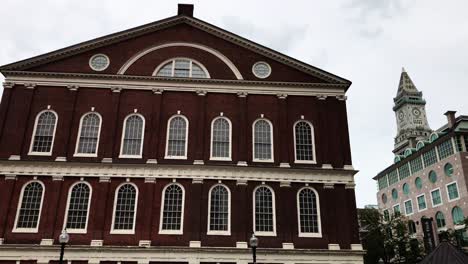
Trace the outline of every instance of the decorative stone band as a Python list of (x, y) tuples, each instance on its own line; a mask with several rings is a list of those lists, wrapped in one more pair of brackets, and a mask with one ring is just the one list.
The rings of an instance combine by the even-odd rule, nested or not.
[[(66, 257), (77, 261), (84, 260), (88, 260), (88, 263), (96, 263), (99, 261), (136, 261), (141, 264), (149, 259), (156, 262), (188, 262), (188, 264), (206, 262), (233, 262), (244, 264), (251, 262), (252, 254), (250, 248), (229, 248), (203, 247), (148, 247), (142, 245), (142, 247), (133, 246), (129, 247), (91, 246), (68, 246), (66, 250)], [(356, 264), (363, 264), (363, 259), (364, 251), (360, 250), (338, 249), (329, 250), (323, 249), (316, 250), (312, 249), (297, 249), (293, 250), (289, 249), (292, 245), (287, 245), (288, 249), (279, 248), (275, 249), (261, 248), (261, 254), (256, 255), (258, 263), (282, 263), (286, 264), (303, 263)], [(2, 245), (1, 248), (0, 260), (38, 260), (38, 263), (47, 263), (51, 260), (58, 260), (58, 254), (60, 245), (49, 246), (27, 245)]]
[(285, 98), (290, 95), (316, 96), (320, 99), (324, 99), (328, 97), (333, 97), (341, 100), (345, 94), (347, 85), (341, 84), (311, 83), (281, 82), (253, 81), (238, 80), (200, 79), (180, 79), (146, 76), (110, 75), (81, 74), (77, 73), (53, 73), (31, 72), (7, 72), (6, 82), (12, 85), (40, 86), (71, 87), (69, 86), (84, 88), (111, 89), (114, 92), (119, 92), (123, 89), (158, 91), (178, 91), (212, 93), (230, 93), (246, 95), (249, 94), (264, 94), (277, 96), (280, 95)]
[(124, 164), (56, 162), (4, 161), (0, 161), (0, 175), (24, 175), (62, 177), (98, 177), (109, 180), (112, 177), (135, 178), (146, 178), (194, 179), (201, 180), (205, 179), (226, 180), (259, 181), (290, 182), (295, 182), (337, 184), (343, 184), (354, 187), (354, 175), (358, 172), (354, 170), (313, 168), (307, 169), (279, 168), (263, 168), (232, 166), (184, 165)]

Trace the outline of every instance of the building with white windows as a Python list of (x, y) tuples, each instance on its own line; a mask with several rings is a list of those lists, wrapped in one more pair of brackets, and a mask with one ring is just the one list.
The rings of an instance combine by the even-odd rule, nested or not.
[(354, 189), (355, 171), (352, 167), (346, 109), (346, 94), (350, 81), (292, 58), (193, 17), (193, 5), (179, 5), (178, 15), (0, 67), (0, 72), (6, 77), (0, 112), (0, 263), (42, 264), (57, 261), (59, 257), (59, 235), (65, 228), (70, 235), (64, 258), (73, 264), (96, 263), (110, 264), (125, 263), (250, 263), (253, 257), (247, 243), (253, 233), (259, 238), (258, 263), (362, 263), (363, 250), (359, 242)]
[(442, 231), (464, 228), (463, 221), (468, 214), (468, 116), (461, 116), (455, 117), (455, 111), (447, 111), (447, 124), (434, 131), (430, 130), (427, 121), (422, 93), (416, 89), (407, 72), (403, 70), (394, 107), (398, 128), (394, 151), (396, 155), (393, 164), (374, 177), (378, 184), (378, 191), (377, 196), (379, 208), (387, 219), (395, 214), (402, 214), (411, 219), (409, 229), (417, 236), (423, 237), (422, 218), (432, 218), (435, 237)]

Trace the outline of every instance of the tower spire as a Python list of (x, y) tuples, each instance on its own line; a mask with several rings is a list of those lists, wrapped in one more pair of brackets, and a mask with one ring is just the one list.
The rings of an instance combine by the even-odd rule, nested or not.
[(397, 97), (400, 93), (404, 92), (411, 93), (415, 93), (419, 92), (411, 79), (408, 74), (404, 67), (403, 66), (400, 78), (399, 87), (398, 85)]

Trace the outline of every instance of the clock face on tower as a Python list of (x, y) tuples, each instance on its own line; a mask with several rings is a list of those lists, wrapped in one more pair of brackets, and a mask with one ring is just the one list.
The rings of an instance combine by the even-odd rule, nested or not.
[(401, 122), (404, 118), (404, 114), (403, 111), (399, 111), (398, 116), (398, 118)]
[(421, 111), (417, 108), (413, 108), (412, 111), (412, 112), (415, 117), (419, 117), (421, 115)]

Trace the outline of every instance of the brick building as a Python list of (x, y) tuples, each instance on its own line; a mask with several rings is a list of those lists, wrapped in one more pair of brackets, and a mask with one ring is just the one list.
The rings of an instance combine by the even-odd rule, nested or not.
[(348, 131), (345, 94), (352, 82), (289, 57), (193, 17), (193, 5), (179, 5), (178, 15), (145, 25), (88, 41), (39, 56), (0, 67), (0, 71), (6, 77), (0, 112), (0, 263), (48, 263), (59, 258), (58, 235), (66, 228), (71, 238), (64, 257), (72, 263), (251, 263), (248, 241), (253, 232), (259, 237), (258, 262), (267, 263), (362, 263), (362, 248), (359, 243), (353, 177), (356, 172), (352, 166)]

